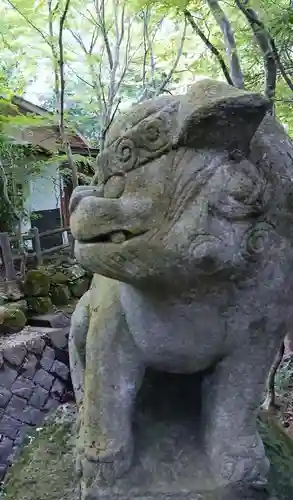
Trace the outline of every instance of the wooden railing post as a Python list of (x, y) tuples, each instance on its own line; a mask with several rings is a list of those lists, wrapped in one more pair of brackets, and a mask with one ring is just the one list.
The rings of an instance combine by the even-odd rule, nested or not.
[(34, 227), (31, 228), (31, 232), (33, 236), (32, 241), (33, 249), (35, 253), (36, 257), (37, 266), (42, 265), (43, 263), (43, 259), (40, 241), (40, 236), (38, 228), (34, 226)]
[(12, 281), (17, 279), (17, 277), (14, 265), (13, 257), (10, 244), (9, 234), (5, 232), (6, 233), (0, 233), (0, 244), (2, 257), (5, 271), (5, 276), (8, 281)]

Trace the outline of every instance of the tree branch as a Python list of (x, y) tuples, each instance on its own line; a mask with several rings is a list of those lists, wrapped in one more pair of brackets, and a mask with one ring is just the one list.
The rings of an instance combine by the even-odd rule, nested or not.
[(38, 32), (41, 37), (46, 43), (50, 45), (50, 43), (47, 37), (31, 20), (10, 0), (6, 0), (9, 5), (27, 22), (27, 24), (31, 26), (34, 30)]
[(247, 2), (240, 0), (234, 0), (237, 6), (245, 16), (252, 30), (255, 39), (262, 53), (263, 57), (265, 72), (265, 84), (264, 95), (271, 101), (272, 109), (276, 90), (277, 70), (277, 66), (275, 54), (271, 42), (272, 40), (263, 23), (259, 19), (257, 13), (251, 8), (247, 8), (243, 5)]
[(67, 136), (64, 123), (64, 108), (65, 86), (64, 61), (64, 53), (63, 38), (64, 28), (70, 5), (71, 0), (66, 0), (65, 7), (60, 19), (59, 30), (58, 42), (59, 46), (59, 63), (60, 85), (60, 108), (59, 125), (60, 133), (66, 152), (69, 166), (71, 170), (72, 176), (72, 182), (73, 188), (78, 187), (78, 176), (77, 169), (73, 157), (70, 143)]
[(234, 85), (229, 73), (229, 71), (226, 65), (224, 60), (219, 51), (210, 41), (196, 23), (191, 13), (191, 12), (186, 9), (185, 8), (184, 13), (185, 17), (196, 33), (201, 39), (205, 44), (208, 49), (217, 59), (221, 67), (223, 73), (229, 85)]
[(221, 30), (223, 34), (226, 47), (226, 52), (228, 57), (230, 68), (230, 72), (231, 78), (235, 87), (240, 88), (244, 88), (244, 79), (240, 63), (237, 52), (236, 44), (233, 31), (230, 23), (226, 15), (220, 6), (217, 0), (207, 0), (207, 4), (208, 4), (211, 10), (213, 16)]
[(184, 27), (182, 36), (179, 48), (178, 49), (176, 58), (173, 65), (165, 79), (164, 79), (157, 92), (156, 95), (158, 95), (164, 91), (167, 85), (171, 79), (181, 57), (185, 40), (187, 27), (187, 19), (185, 16), (184, 21)]
[(112, 71), (113, 65), (113, 58), (109, 40), (106, 28), (105, 17), (105, 0), (101, 0), (101, 7), (99, 7), (99, 0), (95, 1), (96, 12), (98, 17), (100, 28), (101, 29), (105, 45), (108, 57), (109, 66)]

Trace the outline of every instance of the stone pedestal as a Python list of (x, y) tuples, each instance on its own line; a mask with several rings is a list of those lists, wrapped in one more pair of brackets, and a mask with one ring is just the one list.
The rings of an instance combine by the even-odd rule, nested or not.
[[(201, 435), (199, 425), (200, 408), (198, 404), (200, 397), (200, 377), (193, 376), (168, 375), (150, 371), (146, 377), (145, 382), (139, 395), (134, 418), (135, 444), (135, 455), (133, 467), (130, 472), (119, 479), (113, 487), (103, 488), (96, 486), (86, 493), (84, 500), (269, 500), (269, 495), (263, 491), (249, 491), (241, 486), (220, 489), (216, 486), (201, 444)], [(277, 500), (271, 496), (270, 500)]]

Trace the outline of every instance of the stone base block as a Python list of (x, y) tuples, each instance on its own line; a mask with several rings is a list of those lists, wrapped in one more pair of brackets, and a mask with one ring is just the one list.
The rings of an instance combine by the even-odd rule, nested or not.
[(208, 460), (203, 450), (199, 428), (200, 409), (197, 404), (200, 387), (200, 381), (195, 377), (185, 377), (150, 373), (139, 395), (134, 419), (135, 451), (133, 466), (130, 472), (118, 479), (113, 487), (102, 488), (93, 482), (91, 487), (83, 491), (83, 500), (277, 500), (269, 495), (264, 489), (258, 491), (243, 485), (236, 485), (220, 488), (216, 483), (210, 470)]

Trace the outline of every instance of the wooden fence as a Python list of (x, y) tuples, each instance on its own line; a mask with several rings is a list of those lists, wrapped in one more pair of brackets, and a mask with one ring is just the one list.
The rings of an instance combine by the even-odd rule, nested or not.
[[(10, 281), (17, 279), (17, 275), (15, 261), (19, 261), (19, 268), (27, 258), (34, 259), (37, 266), (42, 265), (44, 256), (53, 254), (72, 247), (72, 238), (69, 227), (58, 228), (53, 230), (49, 230), (44, 232), (39, 232), (38, 227), (33, 227), (30, 231), (21, 235), (21, 244), (20, 246), (19, 236), (6, 233), (0, 233), (0, 251), (1, 273), (1, 278)], [(61, 244), (47, 249), (42, 249), (41, 240), (42, 238), (58, 234), (66, 233), (68, 233), (68, 243)], [(31, 241), (31, 248), (26, 248), (26, 242)]]

